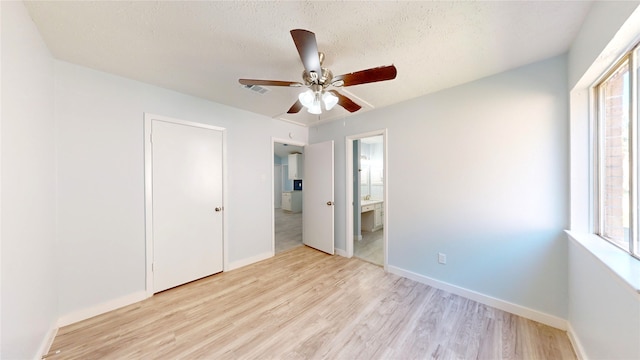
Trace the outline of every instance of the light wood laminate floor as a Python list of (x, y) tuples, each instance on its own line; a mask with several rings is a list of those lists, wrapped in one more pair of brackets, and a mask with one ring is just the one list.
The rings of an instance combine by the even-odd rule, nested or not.
[(51, 350), (61, 352), (48, 359), (574, 359), (575, 355), (564, 332), (383, 271), (381, 267), (359, 260), (327, 255), (304, 246), (282, 252), (273, 258), (235, 270), (216, 275), (158, 294), (146, 300), (60, 329)]
[(275, 252), (276, 254), (298, 246), (302, 246), (302, 213), (294, 213), (276, 208), (278, 209), (274, 209), (275, 231)]
[(354, 240), (354, 256), (381, 266), (385, 265), (384, 264), (383, 235), (383, 229), (373, 232), (362, 231), (362, 240)]

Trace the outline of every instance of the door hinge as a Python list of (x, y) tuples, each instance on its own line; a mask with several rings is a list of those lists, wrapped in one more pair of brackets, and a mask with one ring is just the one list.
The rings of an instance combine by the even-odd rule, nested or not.
[(154, 263), (151, 264), (152, 270), (153, 273), (154, 271)]

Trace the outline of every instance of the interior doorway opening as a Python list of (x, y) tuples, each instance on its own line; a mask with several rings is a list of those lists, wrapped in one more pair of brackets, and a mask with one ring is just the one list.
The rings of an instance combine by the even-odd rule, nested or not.
[(274, 187), (273, 192), (273, 252), (276, 254), (303, 245), (302, 232), (302, 203), (303, 181), (302, 177), (304, 162), (303, 156), (304, 144), (283, 140), (273, 139), (273, 183)]
[(348, 210), (347, 215), (347, 232), (346, 236), (348, 257), (355, 256), (366, 261), (385, 267), (387, 266), (387, 229), (388, 225), (387, 216), (387, 158), (386, 129), (368, 133), (350, 136), (346, 138), (346, 149), (347, 179), (346, 186)]

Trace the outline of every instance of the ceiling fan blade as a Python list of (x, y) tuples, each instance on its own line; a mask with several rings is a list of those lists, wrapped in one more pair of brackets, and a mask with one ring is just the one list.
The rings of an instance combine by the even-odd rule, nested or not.
[(342, 106), (344, 108), (348, 111), (352, 113), (361, 109), (361, 106), (356, 103), (346, 96), (345, 96), (341, 94), (335, 90), (329, 90), (331, 93), (338, 97), (338, 105)]
[(298, 113), (303, 107), (302, 103), (298, 100), (291, 106), (291, 108), (286, 112), (290, 114)]
[(277, 86), (298, 87), (303, 86), (303, 84), (298, 82), (283, 81), (271, 80), (246, 79), (245, 79), (239, 79), (239, 83), (243, 85), (249, 85), (272, 86)]
[(315, 72), (318, 76), (322, 76), (322, 74), (317, 44), (315, 34), (307, 30), (299, 29), (295, 29), (290, 31), (300, 57), (305, 69), (308, 73)]
[[(334, 77), (332, 83), (335, 86), (350, 86), (375, 82), (390, 80), (395, 79), (397, 73), (397, 69), (393, 64), (388, 66), (383, 66), (355, 72), (337, 76)], [(343, 82), (343, 85), (340, 85), (339, 81)]]

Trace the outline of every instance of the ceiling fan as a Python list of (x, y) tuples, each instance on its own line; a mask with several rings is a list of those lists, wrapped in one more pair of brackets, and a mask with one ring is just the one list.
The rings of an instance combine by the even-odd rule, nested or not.
[(329, 85), (337, 88), (395, 79), (397, 71), (394, 65), (384, 66), (368, 69), (342, 75), (334, 76), (330, 70), (322, 67), (324, 54), (318, 51), (315, 35), (311, 30), (295, 29), (290, 31), (302, 62), (304, 66), (304, 70), (302, 74), (303, 82), (280, 81), (276, 80), (238, 79), (241, 85), (300, 87), (305, 86), (309, 89), (300, 94), (298, 99), (286, 113), (290, 114), (297, 113), (304, 107), (312, 114), (320, 114), (322, 110), (322, 103), (327, 111), (332, 109), (336, 104), (341, 106), (349, 112), (356, 112), (362, 107), (346, 96), (333, 89), (328, 89)]

